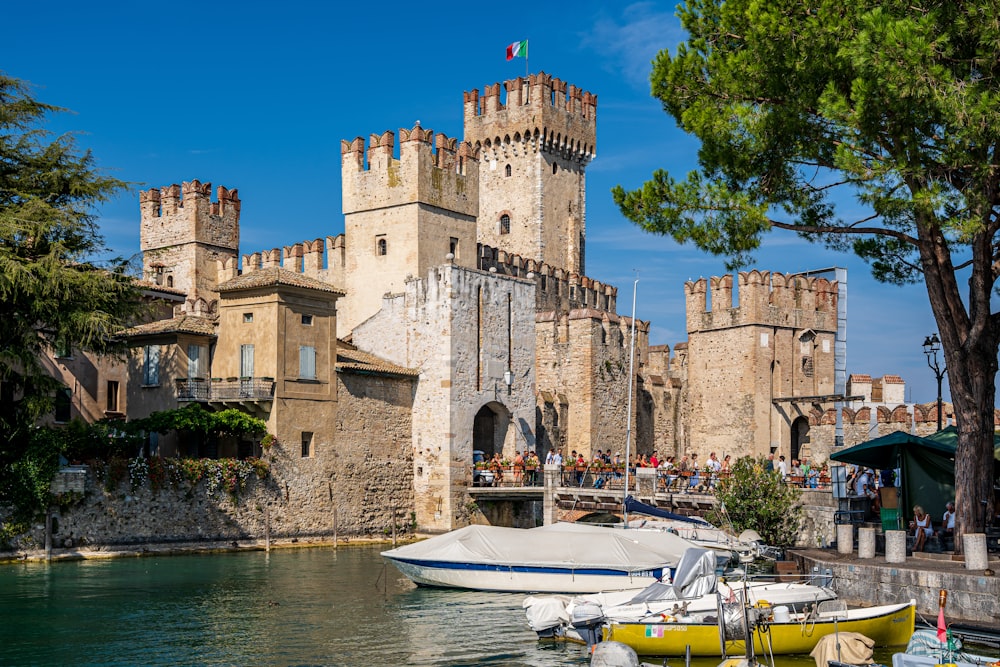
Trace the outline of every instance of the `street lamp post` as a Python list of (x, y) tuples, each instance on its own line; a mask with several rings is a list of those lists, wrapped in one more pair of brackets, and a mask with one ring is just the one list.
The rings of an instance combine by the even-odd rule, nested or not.
[(937, 354), (940, 349), (940, 340), (936, 332), (925, 338), (923, 345), (924, 352), (927, 359), (928, 366), (934, 371), (937, 382), (937, 430), (942, 431), (942, 379), (948, 369), (939, 366)]

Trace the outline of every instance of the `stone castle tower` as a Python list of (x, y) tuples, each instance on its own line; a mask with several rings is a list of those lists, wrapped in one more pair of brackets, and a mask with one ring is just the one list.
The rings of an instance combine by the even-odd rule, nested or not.
[(585, 223), (586, 217), (585, 168), (595, 154), (597, 97), (544, 73), (505, 81), (506, 103), (501, 99), (501, 83), (464, 93), (464, 117), (465, 141), (481, 151), (478, 238), (480, 243), (579, 274), (585, 272)]
[(764, 455), (769, 452), (790, 453), (790, 458), (813, 457), (809, 444), (809, 422), (814, 412), (821, 414), (835, 395), (835, 352), (837, 332), (837, 283), (821, 278), (754, 271), (739, 274), (738, 306), (733, 303), (732, 276), (713, 277), (708, 285), (704, 279), (685, 283), (688, 339), (686, 388), (688, 405), (687, 436), (698, 452)]
[(143, 253), (143, 279), (185, 292), (189, 301), (201, 299), (210, 304), (217, 300), (218, 268), (221, 264), (235, 265), (239, 247), (239, 223), (241, 203), (237, 191), (218, 186), (216, 203), (211, 201), (211, 184), (193, 180), (182, 184), (140, 192), (141, 225), (140, 230), (140, 247)]
[(394, 158), (395, 135), (391, 132), (371, 136), (367, 152), (362, 138), (342, 142), (342, 180), (346, 246), (337, 270), (331, 277), (335, 283), (344, 286), (351, 297), (345, 302), (340, 314), (338, 330), (342, 336), (378, 311), (385, 293), (402, 293), (407, 278), (425, 275), (430, 268), (449, 262), (465, 267), (476, 267), (476, 221), (479, 209), (479, 169), (475, 151), (469, 145), (422, 128), (418, 125), (410, 130), (400, 129), (399, 159)]

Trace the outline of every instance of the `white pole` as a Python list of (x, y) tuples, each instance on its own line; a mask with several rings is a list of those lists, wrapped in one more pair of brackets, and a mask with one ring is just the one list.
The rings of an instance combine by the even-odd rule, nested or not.
[(629, 492), (630, 449), (631, 443), (632, 413), (634, 356), (636, 319), (635, 321), (637, 285), (639, 281), (635, 279), (633, 287), (632, 318), (631, 325), (630, 358), (628, 380), (627, 420), (625, 466), (623, 501), (623, 512), (624, 526), (628, 527), (628, 514), (625, 502)]

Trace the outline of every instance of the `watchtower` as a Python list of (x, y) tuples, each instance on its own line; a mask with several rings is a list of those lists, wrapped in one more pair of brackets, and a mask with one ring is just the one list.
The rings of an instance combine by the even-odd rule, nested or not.
[(479, 168), (476, 151), (469, 145), (417, 125), (410, 130), (400, 129), (399, 159), (394, 156), (395, 134), (388, 131), (380, 135), (371, 135), (367, 149), (362, 138), (342, 142), (342, 180), (346, 246), (343, 275), (348, 296), (338, 307), (338, 332), (342, 336), (379, 310), (385, 293), (403, 293), (406, 278), (425, 275), (430, 268), (450, 262), (468, 268), (476, 267), (476, 219), (479, 208)]
[[(733, 277), (729, 275), (685, 283), (689, 358), (699, 362), (688, 365), (689, 441), (697, 444), (699, 453), (765, 454), (771, 451), (787, 454), (789, 459), (808, 454), (809, 427), (817, 414), (821, 415), (835, 393), (835, 362), (838, 290), (836, 281), (802, 275), (752, 271), (739, 274), (738, 306), (733, 304)], [(719, 429), (722, 424), (729, 425), (731, 430)]]
[(140, 246), (143, 253), (143, 275), (144, 279), (185, 292), (189, 300), (200, 297), (210, 302), (217, 299), (218, 270), (219, 262), (236, 262), (239, 244), (239, 220), (241, 203), (236, 189), (230, 190), (222, 186), (217, 187), (217, 202), (211, 202), (211, 184), (193, 180), (180, 186), (176, 184), (140, 192), (141, 223), (140, 228)]
[(507, 97), (501, 98), (501, 84), (497, 83), (464, 93), (464, 140), (480, 150), (480, 186), (478, 232), (479, 243), (583, 275), (585, 271), (585, 227), (586, 215), (585, 168), (595, 154), (597, 96), (543, 73), (505, 81), (502, 87)]

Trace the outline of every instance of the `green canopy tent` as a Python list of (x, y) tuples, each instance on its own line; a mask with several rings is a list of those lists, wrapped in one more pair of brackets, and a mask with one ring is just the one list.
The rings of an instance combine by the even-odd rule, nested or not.
[[(956, 426), (949, 426), (925, 438), (950, 447), (952, 452), (956, 451), (958, 434)], [(994, 447), (995, 445), (994, 458), (996, 461), (1000, 461), (1000, 435), (994, 434)]]
[(898, 431), (866, 442), (831, 455), (831, 460), (878, 469), (899, 469), (901, 478), (896, 482), (900, 489), (900, 516), (908, 520), (912, 515), (912, 506), (920, 505), (938, 522), (945, 509), (945, 504), (954, 498), (954, 458), (955, 446)]

